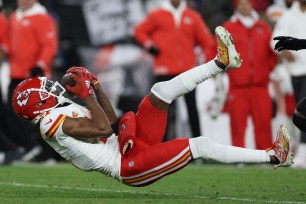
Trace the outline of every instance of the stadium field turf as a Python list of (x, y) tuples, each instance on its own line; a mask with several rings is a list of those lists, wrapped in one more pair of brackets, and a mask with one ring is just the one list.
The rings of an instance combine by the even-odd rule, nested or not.
[(286, 203), (290, 204), (301, 203), (306, 203), (306, 170), (301, 169), (283, 168), (274, 171), (272, 166), (257, 166), (249, 165), (240, 167), (235, 165), (231, 166), (206, 164), (202, 165), (191, 165), (179, 172), (162, 179), (149, 187), (135, 188), (126, 186), (113, 179), (95, 172), (83, 172), (75, 168), (68, 164), (59, 164), (52, 166), (46, 166), (34, 164), (7, 166), (0, 167), (0, 203), (7, 204), (33, 204), (37, 203), (42, 204), (52, 203), (57, 204), (63, 203), (71, 204), (80, 203), (84, 204), (97, 203), (122, 203), (126, 204), (145, 203), (189, 203)]

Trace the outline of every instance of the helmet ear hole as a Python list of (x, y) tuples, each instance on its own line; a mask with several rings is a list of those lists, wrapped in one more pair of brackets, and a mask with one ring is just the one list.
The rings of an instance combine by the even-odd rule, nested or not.
[(46, 100), (43, 100), (41, 101), (35, 105), (37, 109), (38, 108), (39, 108), (45, 104), (46, 104)]

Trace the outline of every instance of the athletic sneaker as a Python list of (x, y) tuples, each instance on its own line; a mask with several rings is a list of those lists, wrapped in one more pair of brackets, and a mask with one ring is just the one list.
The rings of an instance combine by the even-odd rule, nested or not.
[(273, 144), (271, 148), (269, 148), (266, 150), (269, 155), (274, 156), (278, 159), (280, 163), (274, 166), (276, 170), (279, 167), (288, 167), (292, 165), (293, 163), (293, 158), (292, 147), (289, 134), (286, 127), (283, 125), (281, 125), (279, 130), (278, 133), (276, 140)]
[(219, 26), (215, 28), (215, 33), (217, 37), (218, 46), (217, 49), (218, 53), (217, 54), (217, 60), (224, 64), (225, 66), (225, 70), (239, 68), (241, 65), (242, 60), (241, 59), (235, 48), (234, 41), (230, 33), (224, 28), (220, 26)]

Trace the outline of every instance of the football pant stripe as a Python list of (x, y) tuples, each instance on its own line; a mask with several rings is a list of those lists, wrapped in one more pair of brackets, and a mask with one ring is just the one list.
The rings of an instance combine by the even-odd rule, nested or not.
[(187, 165), (192, 161), (192, 159), (189, 155), (185, 161), (171, 168), (166, 171), (164, 171), (161, 173), (152, 177), (150, 177), (144, 180), (137, 182), (131, 183), (127, 183), (127, 185), (134, 186), (145, 186), (154, 182), (165, 176), (175, 172), (181, 169)]
[(132, 183), (144, 180), (151, 177), (155, 176), (164, 172), (182, 163), (188, 159), (189, 156), (190, 158), (190, 152), (188, 151), (179, 159), (171, 164), (168, 165), (163, 168), (156, 170), (155, 171), (139, 177), (132, 179), (124, 179), (122, 180), (126, 183)]
[(190, 147), (186, 147), (185, 149), (176, 156), (170, 160), (161, 165), (149, 170), (136, 175), (130, 176), (123, 176), (120, 178), (125, 179), (131, 179), (143, 176), (144, 175), (148, 174), (155, 171), (165, 167), (179, 159), (185, 154), (186, 154), (186, 152), (190, 151), (189, 148)]

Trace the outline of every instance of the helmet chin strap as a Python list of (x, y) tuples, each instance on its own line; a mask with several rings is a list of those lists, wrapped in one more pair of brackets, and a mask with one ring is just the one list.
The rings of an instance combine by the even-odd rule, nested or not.
[(68, 103), (72, 104), (73, 102), (73, 101), (63, 96), (59, 96), (61, 97), (58, 97), (58, 103), (55, 107), (59, 105), (64, 105), (62, 104)]
[(31, 122), (35, 124), (37, 124), (40, 120), (45, 114), (46, 112), (51, 110), (55, 108), (60, 105), (62, 105), (66, 103), (70, 103), (70, 104), (74, 103), (73, 101), (63, 96), (59, 96), (58, 98), (57, 96), (57, 101), (58, 101), (56, 105), (50, 108), (38, 111), (35, 111), (32, 113), (36, 114), (40, 114), (34, 118)]

